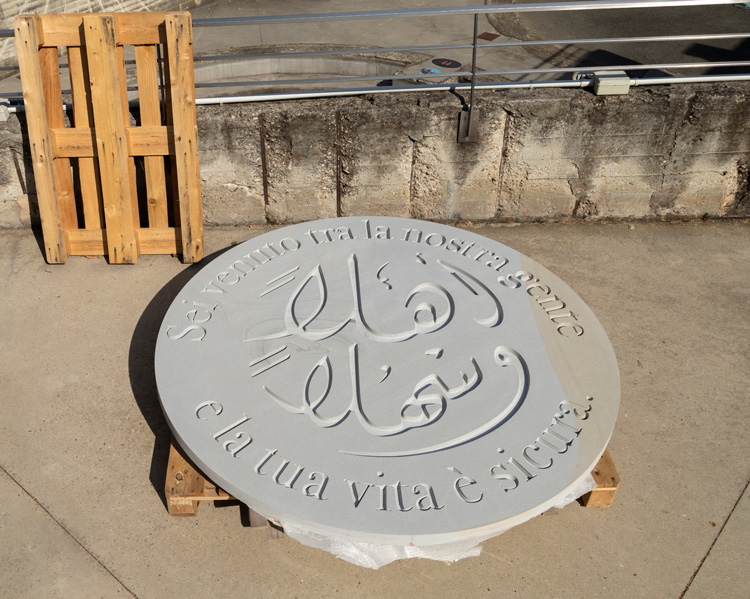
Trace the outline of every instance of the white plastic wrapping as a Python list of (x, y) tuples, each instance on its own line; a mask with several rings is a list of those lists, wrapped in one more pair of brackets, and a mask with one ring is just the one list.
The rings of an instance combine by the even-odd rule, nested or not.
[(596, 487), (593, 477), (589, 474), (574, 489), (551, 505), (542, 506), (539, 512), (529, 512), (527, 517), (489, 536), (439, 545), (419, 546), (383, 545), (337, 539), (308, 531), (282, 522), (285, 533), (290, 537), (307, 546), (324, 550), (344, 560), (359, 566), (376, 569), (400, 559), (417, 558), (430, 559), (447, 562), (453, 562), (466, 558), (480, 555), (482, 548), (481, 543), (508, 530), (514, 526), (524, 522), (551, 508), (562, 508)]

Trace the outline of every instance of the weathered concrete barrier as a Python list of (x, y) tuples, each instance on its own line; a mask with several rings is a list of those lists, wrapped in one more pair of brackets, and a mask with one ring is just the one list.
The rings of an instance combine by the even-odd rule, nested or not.
[[(439, 221), (508, 221), (629, 218), (638, 219), (750, 216), (750, 147), (748, 98), (750, 89), (745, 83), (635, 88), (627, 96), (597, 97), (585, 91), (558, 89), (479, 92), (477, 106), (481, 111), (479, 142), (456, 144), (460, 99), (448, 93), (376, 95), (364, 97), (198, 107), (202, 191), (206, 224), (224, 225), (299, 221), (338, 215), (377, 215), (410, 216)], [(34, 212), (33, 179), (21, 122), (15, 118), (0, 125), (0, 227), (27, 227)]]

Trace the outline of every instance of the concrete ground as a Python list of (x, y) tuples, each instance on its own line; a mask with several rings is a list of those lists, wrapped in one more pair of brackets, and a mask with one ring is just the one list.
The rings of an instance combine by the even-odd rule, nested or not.
[[(749, 597), (750, 479), (747, 381), (750, 374), (750, 227), (749, 221), (658, 224), (595, 224), (474, 227), (477, 231), (517, 249), (550, 268), (574, 288), (595, 311), (611, 338), (622, 373), (622, 404), (610, 448), (623, 482), (611, 509), (585, 509), (574, 503), (552, 514), (546, 514), (484, 543), (482, 555), (452, 564), (422, 560), (399, 561), (376, 571), (362, 569), (288, 539), (268, 542), (264, 531), (242, 527), (239, 507), (201, 507), (196, 518), (172, 518), (165, 512), (163, 490), (169, 434), (159, 407), (154, 383), (153, 356), (156, 330), (170, 301), (200, 266), (186, 267), (170, 256), (143, 256), (136, 266), (110, 266), (101, 258), (74, 257), (62, 266), (48, 266), (32, 232), (8, 229), (0, 233), (0, 308), (2, 317), (0, 392), (0, 596), (11, 598), (51, 598), (328, 597), (631, 597), (705, 599)], [(266, 231), (263, 227), (206, 231), (208, 254)]]

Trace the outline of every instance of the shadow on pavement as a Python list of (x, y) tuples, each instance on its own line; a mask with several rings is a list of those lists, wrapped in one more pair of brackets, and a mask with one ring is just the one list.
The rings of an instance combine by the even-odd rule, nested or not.
[(163, 319), (171, 303), (186, 284), (201, 268), (230, 248), (226, 247), (206, 257), (198, 263), (191, 265), (182, 271), (157, 292), (140, 317), (131, 339), (129, 354), (129, 375), (132, 392), (139, 408), (155, 437), (149, 476), (150, 482), (166, 507), (164, 488), (171, 438), (171, 432), (160, 405), (155, 378), (154, 358), (157, 335)]

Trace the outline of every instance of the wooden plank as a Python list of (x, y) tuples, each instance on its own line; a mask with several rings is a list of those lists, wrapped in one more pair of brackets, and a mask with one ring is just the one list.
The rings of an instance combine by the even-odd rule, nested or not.
[(106, 234), (104, 229), (98, 229), (88, 228), (86, 229), (71, 229), (64, 232), (65, 238), (69, 248), (70, 255), (99, 256), (103, 256), (107, 255), (107, 249)]
[[(135, 229), (137, 243), (141, 254), (178, 254), (181, 250), (180, 230), (172, 228)], [(78, 230), (68, 230), (63, 233), (68, 245), (70, 255), (107, 255), (106, 231), (102, 229), (82, 229)]]
[[(48, 128), (65, 127), (65, 120), (63, 109), (57, 48), (40, 48), (39, 53), (39, 61), (44, 93), (44, 102)], [(66, 158), (53, 158), (53, 170), (55, 177), (58, 208), (62, 230), (78, 227), (78, 223), (70, 161)]]
[[(123, 116), (123, 123), (126, 131), (131, 127), (127, 86), (127, 79), (125, 67), (124, 48), (119, 45), (116, 50), (119, 73), (120, 86)], [(127, 159), (130, 179), (130, 193), (131, 197), (134, 226), (138, 227), (140, 223), (139, 205), (137, 189), (135, 161), (128, 151), (129, 155)], [(117, 23), (117, 17), (114, 22)]]
[[(161, 42), (163, 33), (160, 28), (167, 13), (153, 12), (140, 12), (136, 13), (117, 13), (117, 23), (116, 42), (121, 45), (155, 44)], [(82, 42), (81, 31), (85, 14), (43, 15), (43, 45), (48, 46), (81, 46)], [(99, 13), (99, 16), (112, 16), (116, 13)]]
[[(161, 126), (157, 127), (131, 127), (125, 129), (129, 156), (164, 156), (173, 153), (174, 146), (171, 140), (173, 130), (169, 127)], [(52, 152), (54, 156), (73, 157), (90, 157), (95, 156), (95, 133), (92, 128), (75, 128), (49, 129)]]
[(233, 500), (233, 497), (221, 489), (217, 487), (210, 481), (206, 478), (204, 485), (203, 495), (197, 499), (200, 501), (220, 501)]
[(596, 488), (581, 497), (582, 504), (586, 507), (609, 507), (612, 503), (617, 490), (620, 484), (620, 478), (608, 449), (607, 448), (601, 458), (592, 472), (592, 476), (597, 484)]
[[(161, 126), (161, 107), (159, 93), (157, 55), (155, 46), (136, 46), (135, 49), (139, 96), (140, 113), (142, 126)], [(168, 227), (168, 219), (167, 196), (164, 163), (164, 158), (157, 156), (145, 156), (144, 163), (146, 182), (149, 225), (153, 227)]]
[(47, 261), (51, 263), (64, 263), (68, 256), (68, 250), (63, 236), (58, 207), (52, 155), (47, 125), (41, 72), (39, 68), (38, 43), (35, 24), (36, 18), (32, 16), (21, 16), (14, 20), (16, 47), (24, 100), (30, 152), (32, 160)]
[(275, 540), (280, 540), (286, 537), (282, 527), (279, 525), (269, 520), (267, 523), (266, 533), (266, 537), (268, 541)]
[(189, 13), (176, 13), (165, 17), (169, 71), (170, 78), (168, 84), (170, 89), (172, 124), (174, 128), (175, 164), (177, 175), (177, 189), (182, 237), (184, 262), (195, 262), (203, 258), (203, 231), (200, 183), (198, 164), (198, 147), (194, 84), (193, 61), (191, 39), (191, 21)]
[(63, 46), (82, 46), (82, 38), (83, 14), (53, 14), (51, 15), (43, 15), (41, 21), (44, 38), (40, 43), (45, 45), (54, 47)]
[[(219, 501), (234, 500), (232, 496), (217, 487), (212, 483), (198, 470), (172, 437), (170, 448), (165, 485), (165, 494), (169, 514), (175, 516), (195, 516), (199, 502), (206, 501)], [(286, 537), (280, 525), (265, 518), (249, 507), (250, 527), (265, 527), (267, 540), (278, 540)]]
[[(180, 218), (180, 209), (178, 192), (177, 171), (174, 153), (174, 145), (172, 142), (172, 150), (169, 159), (169, 167), (167, 171), (167, 175), (170, 179), (170, 194), (169, 201), (171, 204), (173, 221), (175, 227), (181, 227)], [(167, 126), (172, 133), (170, 139), (173, 143), (174, 137), (174, 131), (172, 125), (173, 117), (171, 108), (172, 104), (172, 90), (169, 84), (171, 80), (167, 46), (166, 41), (163, 47), (163, 63), (162, 61), (165, 102), (165, 117)]]
[[(165, 494), (169, 514), (173, 516), (195, 516), (199, 502), (206, 501), (224, 501), (235, 499), (214, 485), (196, 468), (172, 437), (169, 456), (165, 484)], [(278, 540), (286, 537), (281, 526), (265, 518), (249, 507), (250, 527), (265, 527), (267, 540)]]
[[(93, 130), (89, 129), (93, 121), (93, 111), (90, 98), (89, 86), (88, 65), (80, 47), (68, 47), (68, 60), (73, 102), (73, 117), (75, 129), (69, 129), (53, 130), (53, 146), (58, 146), (56, 131), (76, 131), (80, 129), (84, 130), (90, 153), (78, 159), (79, 186), (81, 191), (83, 210), (84, 224), (87, 229), (103, 228), (105, 224), (101, 201), (101, 184), (98, 171), (98, 164), (93, 157), (95, 141)], [(53, 147), (53, 153), (58, 155), (56, 147)]]
[(268, 523), (267, 519), (263, 516), (251, 508), (248, 507), (249, 519), (250, 523), (250, 527), (254, 528), (265, 527)]
[(114, 38), (114, 23), (111, 16), (88, 15), (83, 18), (87, 55), (90, 73), (92, 102), (94, 115), (97, 150), (102, 187), (102, 196), (107, 232), (108, 255), (111, 263), (136, 263), (138, 254), (131, 194), (131, 180), (121, 92), (120, 72)]
[(129, 151), (132, 156), (163, 156), (173, 154), (174, 150), (172, 128), (163, 126), (144, 126), (132, 128), (126, 131), (128, 138)]
[(83, 157), (93, 158), (95, 155), (95, 148), (96, 142), (94, 129), (85, 127), (77, 127), (73, 128), (49, 129), (51, 148), (54, 157), (85, 158)]
[(174, 440), (172, 440), (165, 483), (165, 495), (169, 514), (173, 516), (195, 516), (199, 502), (194, 501), (188, 495), (203, 495), (205, 479), (187, 458), (184, 453)]
[(142, 254), (179, 254), (182, 248), (181, 241), (181, 230), (177, 228), (158, 228), (138, 229), (137, 234), (140, 250)]

